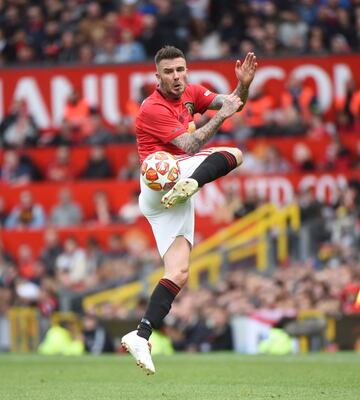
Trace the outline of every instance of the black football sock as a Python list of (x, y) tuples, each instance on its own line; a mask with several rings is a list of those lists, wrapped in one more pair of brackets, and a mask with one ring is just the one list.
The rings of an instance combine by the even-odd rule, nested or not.
[(161, 323), (165, 317), (169, 312), (171, 308), (172, 303), (179, 292), (181, 288), (169, 279), (164, 279), (163, 277), (155, 288), (150, 298), (148, 306), (144, 316), (140, 322), (138, 328), (137, 335), (144, 338), (148, 341), (153, 329), (158, 329), (161, 325)]
[(237, 160), (235, 156), (231, 153), (227, 151), (217, 151), (210, 155), (198, 166), (190, 177), (198, 182), (199, 187), (201, 187), (207, 183), (214, 181), (214, 180), (227, 174), (235, 168), (237, 167)]

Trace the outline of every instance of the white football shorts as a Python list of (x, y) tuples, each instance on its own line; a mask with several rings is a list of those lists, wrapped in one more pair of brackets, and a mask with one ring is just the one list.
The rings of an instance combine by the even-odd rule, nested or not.
[[(164, 192), (158, 192), (151, 189), (146, 185), (140, 176), (140, 182), (141, 192), (139, 198), (139, 206), (141, 211), (150, 223), (157, 245), (161, 257), (163, 257), (177, 236), (184, 236), (193, 247), (195, 218), (194, 213), (194, 196), (184, 203), (175, 206), (169, 209), (165, 209), (160, 202)], [(181, 178), (186, 178), (192, 175), (194, 171), (202, 162), (207, 157), (212, 153), (212, 149), (206, 149), (192, 156), (182, 155), (177, 157), (179, 165)]]

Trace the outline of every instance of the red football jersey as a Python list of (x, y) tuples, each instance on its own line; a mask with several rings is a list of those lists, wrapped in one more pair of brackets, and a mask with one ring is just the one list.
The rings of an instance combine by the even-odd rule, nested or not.
[(141, 163), (148, 155), (158, 151), (166, 151), (174, 155), (181, 155), (185, 152), (171, 143), (171, 140), (186, 132), (191, 132), (195, 130), (193, 119), (194, 114), (199, 113), (203, 114), (216, 95), (216, 94), (197, 84), (187, 84), (186, 88), (180, 100), (173, 100), (165, 98), (157, 88), (147, 99), (143, 102), (138, 113), (135, 124), (139, 156)]

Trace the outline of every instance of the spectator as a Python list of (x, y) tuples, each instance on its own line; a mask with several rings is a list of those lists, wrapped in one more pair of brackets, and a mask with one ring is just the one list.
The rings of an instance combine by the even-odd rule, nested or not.
[(88, 134), (85, 139), (85, 143), (91, 145), (104, 145), (110, 143), (112, 138), (112, 135), (108, 129), (104, 127), (104, 125), (101, 116), (96, 110), (90, 113), (88, 132)]
[[(355, 104), (360, 102), (360, 91), (356, 92), (356, 82), (352, 79), (347, 79), (346, 86), (344, 96), (335, 98), (336, 118), (337, 124), (340, 130), (352, 130), (354, 125), (355, 115), (358, 107), (358, 113), (360, 116), (360, 107)], [(357, 96), (356, 93), (359, 93)], [(358, 100), (355, 98), (358, 97)]]
[[(171, 0), (161, 0), (156, 2), (157, 12), (155, 22), (152, 28), (151, 40), (150, 42), (152, 45), (156, 43), (158, 48), (171, 42), (175, 46), (186, 50), (187, 46), (187, 42), (189, 35), (189, 29), (188, 25), (190, 20), (189, 17), (190, 13), (187, 5), (183, 3), (172, 4)], [(147, 45), (147, 55), (150, 57), (155, 55), (153, 46)]]
[(262, 135), (265, 133), (264, 126), (266, 123), (266, 118), (267, 116), (274, 106), (274, 99), (269, 95), (264, 92), (264, 88), (260, 86), (254, 86), (249, 94), (249, 98), (243, 112), (244, 122), (252, 129), (253, 135), (257, 136)]
[(129, 153), (127, 159), (127, 164), (122, 168), (120, 170), (118, 175), (118, 179), (130, 181), (128, 180), (134, 180), (139, 178), (139, 162), (138, 153), (134, 151)]
[(316, 167), (310, 150), (308, 146), (307, 146), (303, 143), (299, 142), (294, 146), (293, 153), (293, 160), (295, 164), (296, 169), (301, 172), (304, 172), (315, 171)]
[(90, 43), (94, 40), (94, 34), (100, 31), (105, 33), (105, 21), (103, 17), (102, 12), (101, 6), (98, 2), (94, 1), (90, 1), (85, 6), (85, 10), (84, 16), (79, 23), (78, 28), (79, 26), (79, 32), (83, 40)]
[(56, 268), (58, 281), (64, 288), (76, 290), (83, 290), (86, 286), (86, 282), (89, 277), (87, 269), (87, 261), (86, 254), (83, 248), (80, 247), (75, 237), (68, 237), (64, 242), (64, 251), (56, 258)]
[(40, 59), (42, 54), (43, 46), (45, 35), (44, 26), (45, 28), (45, 19), (42, 10), (40, 6), (33, 4), (35, 5), (30, 5), (26, 11), (25, 25), (25, 29), (27, 36), (27, 40), (29, 44), (33, 44), (36, 51), (36, 58)]
[(221, 308), (223, 307), (209, 307), (206, 311), (207, 320), (206, 322), (208, 329), (206, 336), (201, 344), (201, 351), (218, 351), (231, 350), (233, 349), (233, 345), (231, 328), (229, 322), (228, 313)]
[(113, 177), (113, 172), (110, 163), (106, 157), (105, 148), (99, 145), (95, 145), (90, 151), (90, 155), (85, 169), (82, 174), (82, 177), (86, 179), (105, 179)]
[(229, 224), (234, 220), (234, 216), (235, 212), (240, 208), (242, 204), (241, 199), (236, 188), (230, 186), (225, 188), (224, 192), (225, 196), (225, 200), (223, 205), (217, 208), (216, 212), (213, 216), (213, 221), (216, 223), (225, 223)]
[(341, 34), (336, 34), (331, 38), (330, 45), (330, 50), (332, 54), (350, 54), (351, 52), (351, 48), (345, 36)]
[(136, 142), (136, 138), (134, 132), (133, 134), (131, 126), (131, 122), (129, 119), (125, 118), (121, 118), (118, 122), (115, 127), (115, 131), (112, 136), (111, 139), (111, 143), (122, 144), (132, 144)]
[(143, 30), (143, 15), (139, 11), (137, 7), (137, 0), (122, 0), (119, 6), (118, 23), (120, 30), (126, 30), (130, 31), (135, 39), (139, 38)]
[(58, 233), (55, 229), (50, 227), (45, 230), (43, 236), (44, 243), (42, 248), (40, 252), (40, 260), (44, 265), (47, 276), (51, 277), (55, 277), (55, 265), (57, 257), (63, 252), (63, 248), (60, 242), (59, 238)]
[(48, 137), (44, 137), (43, 144), (53, 146), (70, 146), (78, 143), (81, 140), (78, 136), (78, 132), (76, 127), (73, 127), (72, 123), (64, 119), (63, 119), (53, 134)]
[(318, 201), (315, 196), (312, 189), (308, 188), (301, 191), (298, 196), (298, 202), (300, 209), (300, 216), (302, 223), (302, 229), (303, 243), (306, 243), (307, 255), (304, 249), (300, 257), (304, 260), (311, 257), (317, 257), (317, 252), (320, 247), (320, 244), (330, 237), (326, 227), (324, 216), (324, 205)]
[(306, 52), (311, 54), (314, 55), (323, 55), (328, 53), (326, 46), (325, 37), (324, 31), (319, 26), (315, 26), (310, 29)]
[(84, 345), (76, 330), (74, 323), (67, 321), (61, 321), (60, 325), (54, 325), (50, 327), (41, 343), (39, 344), (38, 352), (43, 355), (53, 355), (78, 356), (83, 354), (85, 350)]
[(129, 29), (123, 29), (121, 35), (121, 42), (118, 47), (117, 52), (117, 56), (116, 58), (118, 62), (126, 63), (135, 62), (139, 62), (144, 61), (146, 57), (144, 48), (142, 44), (134, 39), (133, 32)]
[(318, 5), (316, 1), (314, 0), (301, 0), (297, 6), (296, 7), (299, 15), (301, 19), (302, 20), (310, 26), (314, 26), (317, 21)]
[(314, 91), (311, 87), (306, 85), (304, 81), (292, 77), (289, 81), (286, 89), (282, 95), (281, 104), (284, 109), (292, 108), (302, 117), (304, 121), (309, 121), (311, 117), (313, 110), (317, 110), (318, 108), (317, 98), (316, 97)]
[(119, 220), (124, 223), (131, 224), (132, 224), (136, 223), (138, 219), (142, 216), (142, 214), (140, 210), (138, 201), (139, 193), (135, 190), (130, 196), (130, 197), (129, 201), (122, 206), (119, 211)]
[(110, 38), (116, 43), (118, 43), (120, 39), (121, 26), (119, 26), (118, 21), (118, 15), (116, 11), (112, 10), (107, 13), (106, 14), (104, 18), (105, 22), (106, 38)]
[(8, 211), (7, 213), (6, 205), (4, 197), (0, 196), (0, 228), (2, 228), (5, 226), (5, 222), (8, 216)]
[(90, 66), (94, 62), (95, 52), (93, 46), (89, 43), (85, 43), (80, 46), (79, 50), (79, 54), (78, 63), (86, 66)]
[(72, 192), (67, 188), (62, 188), (59, 192), (58, 196), (59, 200), (57, 204), (52, 208), (50, 215), (50, 220), (51, 224), (57, 227), (75, 226), (80, 224), (83, 219), (83, 214), (81, 208), (77, 203), (73, 202), (72, 196)]
[(61, 48), (60, 41), (60, 26), (58, 21), (49, 19), (46, 23), (44, 31), (45, 33), (43, 43), (43, 49), (42, 51), (47, 61), (57, 62), (59, 56)]
[(125, 243), (124, 238), (120, 233), (112, 233), (108, 238), (108, 244), (107, 249), (105, 253), (106, 257), (111, 258), (119, 258), (126, 257), (128, 254)]
[(55, 290), (54, 285), (54, 281), (44, 278), (41, 282), (39, 295), (37, 301), (37, 306), (42, 316), (49, 318), (58, 308), (58, 301)]
[(266, 149), (265, 156), (263, 162), (263, 172), (269, 174), (286, 173), (290, 171), (291, 169), (290, 165), (285, 158), (283, 158), (277, 147), (273, 146), (268, 146)]
[(30, 246), (25, 244), (19, 245), (17, 261), (18, 265), (19, 276), (27, 280), (30, 280), (38, 284), (39, 280), (43, 274), (44, 270), (42, 264), (38, 261), (36, 259), (33, 254), (32, 250)]
[(110, 353), (114, 352), (114, 345), (112, 339), (107, 331), (104, 326), (100, 323), (98, 319), (95, 315), (89, 313), (82, 316), (82, 332), (84, 340), (85, 351), (94, 355), (97, 355), (103, 353)]
[(315, 112), (311, 115), (308, 126), (307, 137), (321, 141), (330, 138), (331, 135), (335, 134), (335, 125), (330, 122), (326, 123), (322, 114), (318, 112)]
[(14, 264), (14, 260), (10, 253), (7, 250), (6, 252), (4, 244), (1, 240), (0, 243), (0, 287), (3, 286), (7, 284), (6, 271), (8, 266)]
[(38, 129), (32, 116), (29, 112), (25, 103), (24, 100), (15, 100), (12, 105), (9, 114), (7, 114), (0, 124), (0, 135), (2, 144), (7, 147), (21, 147), (34, 145), (37, 143), (39, 134)]
[(339, 171), (343, 171), (349, 169), (351, 165), (351, 153), (349, 149), (341, 143), (341, 139), (338, 137), (334, 137), (325, 150), (325, 162), (324, 169), (328, 171), (334, 170)]
[(46, 176), (48, 181), (62, 182), (71, 180), (74, 176), (73, 166), (71, 163), (71, 157), (70, 148), (66, 146), (59, 146), (56, 150), (55, 155), (55, 159), (49, 166), (47, 170)]
[(232, 52), (237, 48), (238, 44), (239, 37), (241, 37), (241, 27), (237, 24), (235, 20), (236, 16), (230, 13), (224, 13), (221, 19), (218, 30), (220, 37), (221, 43), (228, 43)]
[(103, 42), (103, 46), (97, 50), (94, 60), (95, 63), (100, 64), (109, 64), (121, 62), (119, 54), (119, 50), (115, 38), (111, 37), (106, 37)]
[(360, 169), (360, 141), (359, 139), (356, 143), (355, 150), (352, 161), (351, 166), (352, 168), (356, 169)]
[(78, 60), (78, 48), (74, 32), (70, 30), (63, 30), (65, 31), (61, 34), (60, 43), (59, 41), (60, 50), (58, 56), (58, 60), (59, 62), (68, 63), (72, 63)]
[(236, 218), (240, 218), (252, 212), (253, 211), (262, 204), (262, 202), (254, 189), (253, 191), (249, 192), (241, 203), (239, 207), (234, 211), (234, 217)]
[(68, 99), (68, 101), (64, 109), (64, 119), (69, 125), (70, 129), (73, 133), (74, 137), (72, 139), (73, 142), (81, 141), (88, 129), (88, 125), (90, 114), (90, 107), (88, 102), (85, 98), (81, 98), (79, 91), (74, 88)]
[(16, 39), (15, 37), (17, 32), (22, 28), (23, 22), (20, 15), (19, 8), (14, 4), (9, 4), (5, 11), (5, 18), (3, 27), (5, 35), (8, 41), (8, 45), (5, 50), (4, 54), (7, 62), (14, 62), (16, 59)]
[(42, 205), (35, 203), (31, 191), (21, 191), (20, 194), (20, 200), (19, 204), (14, 207), (10, 213), (6, 221), (5, 226), (7, 229), (22, 228), (41, 228), (45, 225), (46, 221), (46, 217)]
[(305, 46), (306, 40), (306, 35), (308, 30), (308, 26), (305, 22), (301, 20), (298, 13), (294, 10), (289, 10), (282, 13), (282, 21), (279, 25), (279, 39), (281, 44), (286, 48), (290, 50), (301, 51)]
[(99, 242), (95, 237), (91, 236), (87, 239), (86, 251), (87, 261), (87, 268), (88, 274), (93, 278), (87, 282), (92, 286), (95, 286), (97, 283), (97, 272), (101, 265), (104, 259), (104, 255)]
[(91, 218), (91, 223), (102, 225), (107, 225), (113, 222), (115, 218), (111, 210), (109, 199), (108, 195), (103, 191), (98, 190), (94, 193), (93, 197), (94, 207), (94, 214)]

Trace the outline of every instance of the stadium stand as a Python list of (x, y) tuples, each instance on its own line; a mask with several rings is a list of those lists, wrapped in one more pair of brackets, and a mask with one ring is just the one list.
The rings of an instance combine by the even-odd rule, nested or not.
[[(203, 68), (202, 60), (207, 60), (215, 71), (233, 69), (232, 59), (253, 50), (267, 64), (284, 62), (281, 87), (265, 80), (254, 86), (244, 111), (225, 123), (213, 143), (229, 143), (240, 146), (246, 155), (245, 163), (239, 171), (206, 188), (199, 195), (197, 210), (198, 243), (252, 212), (268, 201), (281, 205), (293, 203), (300, 208), (301, 228), (296, 237), (289, 236), (289, 258), (279, 264), (269, 276), (251, 270), (255, 260), (228, 266), (221, 282), (195, 290), (185, 290), (176, 302), (164, 328), (177, 350), (208, 351), (237, 347), (230, 334), (233, 317), (244, 315), (269, 325), (294, 321), (304, 310), (315, 309), (328, 316), (360, 312), (355, 300), (360, 288), (359, 257), (360, 193), (360, 77), (358, 72), (360, 43), (360, 2), (356, 0), (247, 1), (207, 0), (202, 1), (138, 0), (111, 1), (55, 0), (50, 1), (2, 0), (0, 4), (0, 64), (5, 73), (12, 72), (9, 82), (17, 82), (25, 70), (45, 80), (55, 74), (65, 86), (84, 79), (92, 90), (86, 90), (79, 84), (60, 94), (64, 102), (61, 114), (47, 87), (42, 100), (31, 105), (19, 88), (6, 91), (6, 78), (1, 77), (0, 126), (0, 316), (5, 316), (16, 307), (34, 307), (41, 316), (48, 318), (57, 310), (80, 309), (81, 298), (88, 294), (138, 281), (161, 265), (148, 224), (140, 214), (136, 202), (138, 187), (138, 167), (133, 122), (140, 103), (154, 87), (154, 82), (146, 79), (137, 89), (138, 97), (120, 94), (124, 113), (116, 116), (104, 97), (111, 84), (106, 81), (120, 64), (127, 80), (132, 69), (145, 74), (150, 70), (147, 64), (161, 45), (170, 43), (180, 47), (198, 68)], [(327, 109), (315, 83), (304, 76), (286, 73), (307, 60), (323, 70), (329, 59), (333, 71), (347, 67), (342, 83), (344, 89), (328, 93), (330, 98)], [(142, 314), (144, 300), (140, 297), (130, 310), (119, 302), (115, 307), (105, 303), (98, 316), (104, 320), (134, 318)], [(52, 109), (58, 116), (45, 123), (41, 109)], [(318, 86), (336, 78), (331, 70)], [(94, 93), (102, 91), (102, 102), (94, 102)], [(210, 112), (195, 122), (202, 124), (211, 116)], [(298, 327), (292, 326), (294, 336), (302, 336)], [(271, 241), (277, 235), (276, 228), (268, 238), (272, 250)], [(309, 348), (323, 348), (315, 342)]]

